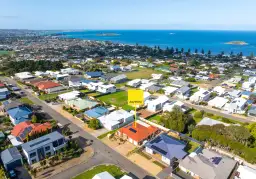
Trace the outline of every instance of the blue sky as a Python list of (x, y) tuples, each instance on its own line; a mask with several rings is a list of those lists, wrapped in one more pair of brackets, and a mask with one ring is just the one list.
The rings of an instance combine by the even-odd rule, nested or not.
[(240, 30), (256, 30), (256, 9), (256, 0), (2, 0), (1, 4), (0, 19), (0, 28), (44, 29), (183, 29)]

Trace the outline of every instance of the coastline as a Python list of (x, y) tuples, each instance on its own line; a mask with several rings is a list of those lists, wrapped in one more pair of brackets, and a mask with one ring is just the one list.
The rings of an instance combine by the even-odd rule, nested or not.
[[(172, 48), (170, 47), (182, 49), (183, 47), (186, 52), (189, 48), (193, 53), (196, 49), (200, 52), (203, 48), (205, 52), (206, 51), (211, 50), (212, 54), (217, 54), (223, 51), (227, 54), (231, 52), (236, 54), (241, 52), (246, 55), (250, 55), (252, 52), (256, 53), (256, 46), (252, 44), (256, 44), (256, 40), (254, 37), (256, 36), (256, 32), (252, 31), (253, 32), (241, 31), (237, 32), (231, 31), (207, 31), (197, 30), (199, 31), (191, 30), (192, 31), (186, 30), (146, 30), (90, 30), (88, 31), (72, 32), (68, 32), (62, 33), (62, 38), (72, 38), (85, 40), (98, 41), (106, 41), (114, 43), (132, 45), (138, 44), (144, 46), (152, 47), (159, 46), (161, 49)], [(247, 44), (227, 44), (228, 42), (232, 42), (232, 39), (242, 39)], [(95, 34), (123, 34), (121, 35), (97, 35)]]

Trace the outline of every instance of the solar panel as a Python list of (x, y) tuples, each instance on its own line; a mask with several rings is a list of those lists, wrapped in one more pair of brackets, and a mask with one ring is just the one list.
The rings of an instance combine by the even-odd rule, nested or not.
[(150, 147), (157, 151), (163, 155), (166, 155), (167, 153), (167, 152), (161, 149), (154, 145), (153, 145)]
[(219, 162), (223, 159), (220, 157), (215, 157), (212, 162), (217, 165), (219, 164)]
[(138, 132), (134, 129), (132, 128), (131, 128), (129, 128), (130, 131), (134, 133)]
[(30, 125), (27, 129), (29, 132), (33, 129)]
[(51, 138), (47, 138), (43, 140), (30, 145), (30, 147), (33, 147), (37, 145), (46, 141), (50, 139)]
[(161, 137), (158, 137), (156, 138), (152, 141), (150, 142), (151, 144), (156, 143), (158, 143), (162, 140)]

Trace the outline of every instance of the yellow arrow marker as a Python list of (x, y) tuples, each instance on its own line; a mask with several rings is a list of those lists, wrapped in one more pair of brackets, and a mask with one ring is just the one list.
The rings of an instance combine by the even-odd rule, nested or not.
[(133, 106), (135, 109), (135, 120), (134, 125), (135, 123), (135, 129), (136, 127), (136, 110), (137, 110), (136, 108), (144, 104), (144, 92), (142, 90), (132, 89), (133, 90), (128, 90), (128, 105)]

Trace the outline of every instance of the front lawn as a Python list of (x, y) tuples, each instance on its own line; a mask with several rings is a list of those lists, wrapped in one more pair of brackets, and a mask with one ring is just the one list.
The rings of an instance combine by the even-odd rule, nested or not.
[(134, 79), (139, 79), (137, 78), (144, 79), (148, 79), (152, 77), (150, 76), (154, 73), (158, 73), (159, 75), (159, 72), (153, 69), (145, 68), (138, 68), (138, 71), (136, 71), (124, 73), (127, 77), (127, 78), (131, 80)]
[(33, 105), (35, 103), (29, 99), (25, 97), (22, 98), (21, 98), (18, 100), (22, 103), (29, 104), (29, 105)]
[(72, 178), (75, 179), (92, 179), (95, 175), (106, 171), (111, 174), (114, 178), (119, 179), (124, 175), (127, 174), (121, 170), (122, 169), (114, 165), (100, 165), (98, 166), (97, 166), (80, 174), (75, 177)]

